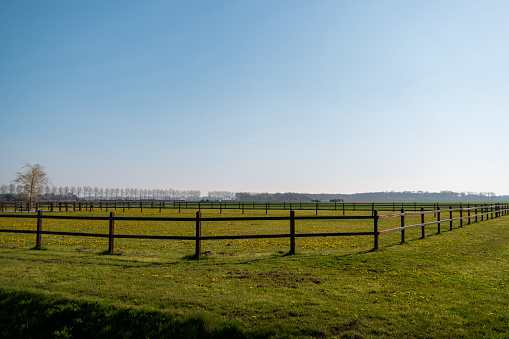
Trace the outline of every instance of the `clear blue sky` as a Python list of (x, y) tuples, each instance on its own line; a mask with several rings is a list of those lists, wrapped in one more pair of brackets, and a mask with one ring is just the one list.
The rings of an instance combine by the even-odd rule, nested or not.
[(402, 190), (492, 192), (509, 195), (509, 161), (506, 150), (509, 139), (509, 1), (499, 1), (162, 1), (45, 1), (0, 1), (0, 184), (9, 184), (24, 163), (42, 163), (56, 186), (198, 189), (205, 195), (210, 190), (273, 192), (345, 193)]

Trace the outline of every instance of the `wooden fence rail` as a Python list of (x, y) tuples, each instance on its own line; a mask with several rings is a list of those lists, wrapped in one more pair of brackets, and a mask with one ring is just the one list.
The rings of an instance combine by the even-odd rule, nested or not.
[[(477, 223), (479, 216), (483, 221), (485, 215), (487, 219), (509, 214), (509, 204), (496, 204), (471, 207), (442, 210), (425, 211), (423, 206), (419, 212), (406, 212), (402, 209), (400, 213), (385, 215), (379, 215), (377, 210), (373, 211), (372, 215), (356, 216), (296, 216), (295, 211), (291, 210), (289, 216), (241, 217), (201, 217), (201, 211), (197, 211), (195, 217), (178, 218), (158, 217), (129, 217), (115, 216), (115, 212), (110, 212), (109, 216), (103, 217), (59, 215), (43, 214), (42, 210), (38, 210), (36, 214), (0, 214), (0, 218), (37, 218), (37, 226), (35, 230), (0, 229), (0, 233), (15, 233), (36, 234), (36, 244), (35, 248), (40, 249), (42, 245), (42, 235), (56, 235), (86, 237), (99, 237), (108, 238), (108, 250), (111, 254), (114, 250), (114, 239), (119, 238), (165, 240), (194, 240), (196, 245), (195, 256), (201, 256), (201, 240), (250, 239), (273, 238), (290, 238), (290, 254), (295, 254), (295, 238), (342, 236), (374, 236), (374, 250), (379, 249), (379, 236), (391, 232), (401, 231), (401, 243), (405, 242), (405, 230), (418, 227), (422, 227), (422, 234), (421, 238), (425, 238), (425, 226), (438, 225), (437, 233), (440, 233), (440, 227), (442, 223), (450, 222), (450, 230), (452, 230), (452, 221), (467, 219), (469, 225), (473, 217)], [(206, 221), (276, 221), (289, 221), (289, 233), (279, 234), (235, 235), (203, 236), (201, 232), (201, 222)], [(150, 235), (137, 235), (115, 234), (115, 221), (158, 221), (173, 222), (177, 221), (194, 222), (196, 226), (194, 236)], [(297, 220), (372, 220), (373, 226), (373, 231), (357, 232), (295, 233), (295, 225)], [(108, 233), (93, 233), (50, 231), (43, 231), (43, 219), (78, 220), (95, 220), (108, 221), (109, 227)], [(401, 218), (401, 226), (393, 229), (379, 230), (379, 219)], [(414, 216), (421, 215), (421, 224), (405, 225), (405, 216)], [(459, 218), (440, 219), (440, 214), (450, 212), (451, 217), (453, 212), (460, 212)], [(434, 221), (425, 222), (425, 215), (433, 213), (438, 218)], [(462, 216), (464, 211), (468, 212), (468, 216)], [(473, 210), (474, 214), (469, 213)]]
[[(184, 201), (121, 201), (108, 200), (104, 201), (40, 201), (35, 203), (21, 202), (10, 202), (0, 201), (0, 212), (11, 211), (35, 211), (40, 209), (48, 211), (93, 211), (98, 209), (103, 210), (122, 210), (122, 211), (134, 209), (158, 209), (160, 213), (165, 209), (178, 209), (179, 213), (183, 209), (195, 209), (200, 211), (204, 209), (218, 209), (221, 214), (223, 210), (230, 209), (237, 209), (242, 210), (243, 215), (245, 210), (265, 210), (267, 215), (269, 210), (313, 210), (317, 216), (319, 211), (323, 210), (332, 211), (342, 211), (343, 215), (348, 211), (399, 211), (401, 210), (419, 212), (423, 207), (425, 211), (433, 211), (440, 210), (441, 203), (421, 202), (403, 202), (399, 203), (391, 202), (244, 202), (236, 201), (214, 202)], [(453, 208), (463, 208), (466, 204), (459, 202), (457, 203), (446, 203)], [(476, 205), (490, 205), (494, 203), (484, 202)]]

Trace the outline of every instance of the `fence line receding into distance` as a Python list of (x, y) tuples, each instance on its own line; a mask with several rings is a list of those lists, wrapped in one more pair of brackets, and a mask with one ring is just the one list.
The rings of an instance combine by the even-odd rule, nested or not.
[[(115, 216), (115, 212), (110, 212), (109, 216), (102, 217), (84, 216), (58, 215), (45, 214), (39, 209), (36, 214), (20, 214), (16, 213), (0, 214), (0, 218), (37, 218), (36, 230), (0, 229), (4, 233), (23, 233), (36, 235), (36, 241), (35, 248), (40, 249), (42, 245), (42, 235), (54, 235), (88, 237), (99, 237), (108, 238), (108, 252), (112, 253), (114, 249), (114, 242), (115, 238), (174, 240), (186, 240), (195, 241), (195, 256), (201, 256), (201, 240), (250, 239), (275, 238), (289, 238), (290, 242), (289, 254), (295, 254), (295, 238), (312, 237), (351, 236), (373, 236), (374, 250), (379, 249), (379, 239), (380, 235), (397, 231), (401, 231), (401, 242), (405, 242), (405, 230), (412, 228), (421, 227), (421, 238), (425, 238), (425, 226), (437, 225), (437, 233), (441, 233), (441, 225), (449, 222), (449, 230), (453, 229), (453, 221), (459, 220), (461, 228), (465, 219), (469, 225), (473, 218), (476, 222), (491, 218), (491, 219), (509, 214), (509, 203), (485, 205), (471, 207), (453, 208), (438, 210), (425, 211), (423, 206), (418, 212), (405, 212), (403, 208), (400, 213), (381, 215), (375, 209), (371, 215), (359, 216), (296, 216), (294, 210), (290, 211), (288, 216), (226, 217), (202, 217), (201, 211), (197, 211), (195, 217), (176, 218), (158, 217), (129, 217)], [(289, 233), (281, 234), (233, 235), (203, 236), (201, 222), (206, 221), (224, 222), (239, 221), (275, 221), (289, 221)], [(160, 221), (173, 222), (178, 221), (195, 222), (195, 236), (147, 235), (137, 235), (115, 234), (115, 221)], [(295, 225), (298, 220), (353, 220), (356, 219), (372, 220), (373, 231), (362, 232), (295, 233)], [(108, 222), (108, 234), (92, 233), (84, 233), (53, 231), (43, 231), (43, 219), (90, 220), (102, 220)], [(395, 218), (401, 218), (401, 227), (384, 230), (379, 230), (378, 224), (380, 219)], [(421, 215), (421, 220), (420, 224), (405, 225), (405, 217), (413, 215)], [(436, 220), (425, 222), (425, 214), (435, 214)], [(460, 217), (452, 218), (452, 212), (460, 212)], [(449, 213), (449, 219), (441, 219), (441, 214)]]

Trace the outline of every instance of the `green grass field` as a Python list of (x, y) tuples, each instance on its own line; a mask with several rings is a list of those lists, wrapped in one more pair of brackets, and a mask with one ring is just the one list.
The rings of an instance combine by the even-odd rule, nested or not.
[[(234, 337), (243, 338), (288, 337), (347, 338), (392, 337), (442, 338), (461, 337), (509, 337), (509, 217), (504, 217), (459, 227), (459, 222), (454, 222), (454, 231), (448, 232), (449, 223), (442, 224), (442, 234), (436, 234), (436, 226), (427, 227), (427, 239), (420, 239), (420, 229), (407, 230), (405, 244), (400, 244), (400, 232), (380, 236), (380, 250), (373, 252), (373, 237), (297, 238), (297, 255), (288, 256), (289, 239), (277, 239), (202, 241), (202, 250), (206, 253), (199, 260), (192, 258), (195, 242), (175, 240), (136, 240), (116, 239), (114, 255), (105, 254), (108, 239), (61, 236), (43, 236), (43, 250), (33, 250), (36, 235), (0, 234), (0, 337), (52, 337), (71, 338), (92, 337), (209, 338)], [(288, 221), (244, 222), (202, 222), (202, 235), (288, 233)], [(116, 221), (116, 234), (194, 235), (194, 223), (184, 223)], [(297, 220), (295, 232), (373, 231), (372, 221), (309, 221)], [(44, 220), (43, 230), (108, 233), (107, 221), (83, 221)], [(0, 219), (0, 228), (35, 229), (35, 219)], [(380, 229), (399, 227), (399, 218), (380, 220)], [(240, 210), (223, 210), (222, 216), (242, 216)], [(108, 215), (97, 210), (67, 215)], [(158, 211), (145, 210), (142, 216), (161, 216)], [(246, 211), (246, 216), (265, 215), (264, 211)], [(406, 225), (420, 221), (419, 216), (406, 218)], [(203, 216), (218, 216), (220, 211), (203, 211)], [(194, 216), (195, 210), (184, 210), (179, 216)], [(288, 211), (269, 211), (269, 215), (288, 215)], [(163, 216), (177, 216), (178, 211), (164, 211)], [(313, 215), (315, 211), (297, 211), (296, 215)], [(116, 215), (141, 215), (133, 211)], [(336, 213), (320, 211), (320, 216)]]

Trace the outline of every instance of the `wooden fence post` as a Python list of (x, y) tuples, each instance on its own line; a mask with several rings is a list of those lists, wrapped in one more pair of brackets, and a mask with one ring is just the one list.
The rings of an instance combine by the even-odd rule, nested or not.
[(467, 206), (468, 210), (467, 211), (468, 217), (467, 221), (468, 219), (468, 223), (466, 224), (470, 225), (471, 223), (471, 214), (470, 205), (468, 202)]
[(315, 215), (318, 215), (318, 203), (316, 203), (316, 211)]
[(266, 214), (268, 214), (268, 203), (266, 203), (265, 206), (266, 207), (265, 210)]
[(38, 210), (37, 219), (37, 224), (36, 243), (36, 249), (41, 249), (42, 243), (42, 233), (41, 235), (42, 229), (42, 210)]
[(140, 200), (140, 213), (144, 212), (143, 211), (143, 204)]
[[(425, 220), (424, 207), (421, 207), (421, 224), (424, 224), (425, 222)], [(421, 238), (424, 239), (425, 237), (425, 226), (421, 226)]]
[(196, 238), (195, 253), (195, 257), (197, 257), (198, 258), (201, 254), (201, 238), (200, 240), (201, 234), (201, 211), (197, 211), (196, 214)]
[[(401, 227), (404, 227), (405, 225), (405, 218), (404, 214), (405, 212), (403, 207), (401, 210), (401, 213), (403, 213), (403, 215), (401, 215)], [(401, 242), (404, 243), (405, 243), (405, 229), (402, 229), (401, 232)]]
[(379, 219), (377, 210), (375, 210), (373, 214), (374, 222), (374, 249), (377, 250), (379, 249), (379, 238), (378, 221)]
[(460, 204), (460, 227), (464, 226), (463, 225), (463, 218), (462, 220), (463, 214), (463, 207), (461, 203)]
[(450, 223), (450, 225), (449, 230), (453, 230), (453, 223), (452, 219), (453, 217), (452, 206), (449, 206), (450, 211), (449, 212), (449, 219), (451, 219), (449, 223)]
[(108, 253), (111, 254), (113, 253), (114, 249), (114, 212), (110, 212), (109, 227), (109, 244)]
[[(438, 225), (437, 229), (437, 233), (440, 234), (441, 232), (441, 226), (440, 219), (441, 221), (440, 213), (441, 215), (440, 210), (437, 210), (437, 220), (438, 222), (437, 227)], [(438, 205), (437, 206), (438, 208)]]
[(291, 210), (290, 213), (290, 250), (289, 254), (295, 254), (295, 211)]

